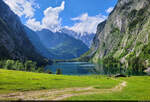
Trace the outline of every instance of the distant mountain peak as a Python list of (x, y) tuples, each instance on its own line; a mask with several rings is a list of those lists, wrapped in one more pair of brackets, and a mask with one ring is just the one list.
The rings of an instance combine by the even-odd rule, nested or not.
[(61, 28), (63, 29), (59, 30), (60, 32), (65, 33), (70, 36), (75, 37), (73, 38), (78, 39), (82, 41), (90, 48), (94, 37), (96, 35), (93, 33), (85, 33), (87, 32), (82, 33), (76, 32), (72, 30), (70, 30), (66, 28)]
[(51, 31), (47, 29), (44, 29), (35, 33), (39, 34), (38, 35), (41, 41), (46, 48), (52, 55), (51, 59), (70, 59), (74, 58), (79, 57), (83, 54), (89, 50), (89, 48), (80, 40), (76, 39), (73, 37), (61, 31), (55, 32), (51, 32)]

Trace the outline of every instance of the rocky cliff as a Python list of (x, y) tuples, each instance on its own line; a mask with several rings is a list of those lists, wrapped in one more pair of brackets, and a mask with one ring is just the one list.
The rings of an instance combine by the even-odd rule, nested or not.
[(93, 62), (98, 62), (99, 59), (104, 59), (108, 57), (112, 57), (117, 60), (119, 61), (127, 67), (129, 66), (131, 60), (137, 61), (137, 58), (142, 60), (141, 64), (144, 64), (144, 66), (149, 66), (150, 60), (150, 11), (150, 0), (118, 0), (118, 2), (114, 9), (111, 13), (106, 21), (98, 25), (97, 33), (94, 39), (93, 44), (91, 51), (92, 52), (96, 51), (93, 56), (92, 59)]
[(0, 1), (0, 59), (18, 59), (22, 61), (29, 59), (35, 61), (37, 61), (39, 64), (44, 62), (44, 58), (39, 55), (35, 50), (31, 43), (27, 37), (27, 35), (25, 31), (24, 27), (20, 21), (19, 17), (13, 13), (7, 5), (1, 0)]

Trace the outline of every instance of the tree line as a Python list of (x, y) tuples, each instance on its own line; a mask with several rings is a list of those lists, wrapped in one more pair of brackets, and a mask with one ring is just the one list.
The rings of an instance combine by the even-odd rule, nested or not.
[[(44, 73), (53, 74), (50, 69), (46, 70), (44, 70), (44, 66), (38, 67), (36, 62), (31, 61), (33, 60), (28, 60), (24, 62), (22, 62), (18, 60), (13, 60), (7, 59), (9, 60), (0, 60), (0, 68), (3, 69), (11, 70), (26, 71), (33, 72)], [(57, 69), (56, 72), (57, 75), (62, 74), (61, 69)]]

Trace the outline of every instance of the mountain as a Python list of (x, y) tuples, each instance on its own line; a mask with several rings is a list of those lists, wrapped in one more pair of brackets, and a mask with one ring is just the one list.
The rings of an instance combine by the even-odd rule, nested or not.
[(75, 32), (71, 30), (69, 30), (65, 28), (64, 28), (59, 31), (66, 34), (68, 34), (70, 36), (71, 36), (82, 41), (90, 48), (94, 37), (95, 35), (93, 32), (92, 34), (86, 33), (83, 34)]
[(114, 9), (111, 13), (106, 21), (99, 24), (97, 28), (97, 32), (95, 38), (94, 38), (91, 50), (84, 57), (84, 58), (91, 54), (90, 58), (88, 57), (90, 60), (97, 63), (99, 60), (103, 60), (105, 64), (109, 63), (113, 66), (112, 64), (117, 62), (124, 66), (126, 68), (130, 68), (137, 71), (138, 70), (142, 70), (150, 66), (150, 15), (150, 0), (118, 0), (118, 2)]
[(44, 29), (35, 33), (39, 34), (38, 35), (40, 39), (43, 44), (53, 56), (53, 59), (70, 59), (74, 58), (79, 57), (83, 54), (89, 50), (89, 49), (83, 42), (72, 37), (64, 33), (60, 32), (54, 32), (56, 33), (49, 31), (51, 30)]
[(39, 63), (37, 64), (41, 64), (46, 61), (44, 61), (44, 57), (43, 57), (38, 53), (36, 52), (34, 47), (28, 38), (23, 25), (22, 24), (18, 16), (12, 12), (8, 6), (1, 0), (0, 1), (0, 59), (17, 59), (22, 61), (29, 60), (35, 61)]
[(43, 56), (49, 59), (52, 58), (53, 58), (54, 54), (53, 56), (52, 53), (51, 54), (45, 46), (44, 46), (37, 33), (28, 28), (29, 27), (24, 26), (24, 28), (29, 39), (32, 43), (38, 53), (39, 53)]

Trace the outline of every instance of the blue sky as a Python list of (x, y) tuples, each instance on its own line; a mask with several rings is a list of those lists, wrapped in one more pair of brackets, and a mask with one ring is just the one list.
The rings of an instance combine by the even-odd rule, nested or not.
[(64, 27), (71, 30), (82, 33), (86, 32), (86, 31), (90, 33), (95, 32), (97, 24), (101, 22), (106, 19), (113, 7), (116, 5), (117, 1), (118, 0), (4, 0), (16, 14), (20, 17), (22, 22), (30, 28), (34, 30), (35, 31), (45, 28), (56, 31)]

